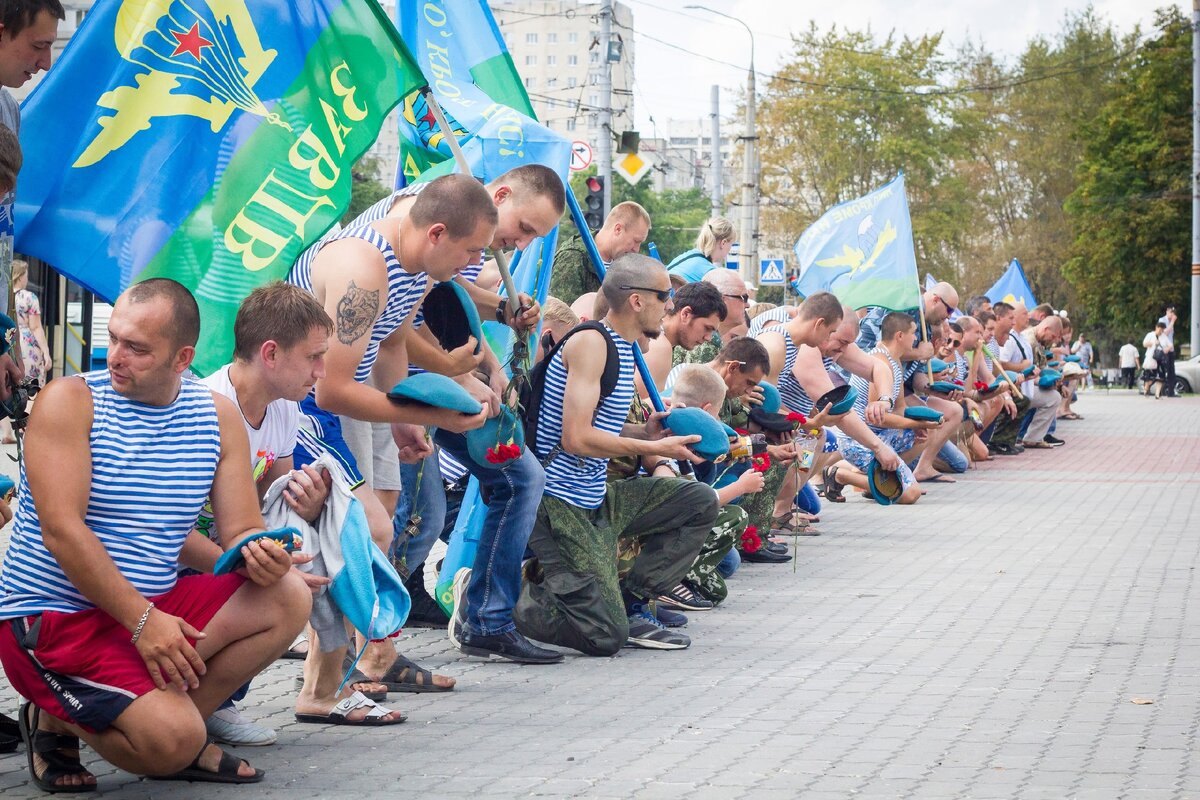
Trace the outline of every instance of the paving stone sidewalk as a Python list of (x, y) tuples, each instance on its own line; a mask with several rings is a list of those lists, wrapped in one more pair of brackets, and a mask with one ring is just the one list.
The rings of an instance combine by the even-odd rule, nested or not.
[[(277, 746), (239, 751), (269, 774), (261, 785), (220, 790), (227, 798), (397, 797), (789, 798), (1097, 798), (1200, 798), (1200, 765), (1195, 738), (1200, 717), (1200, 591), (1195, 591), (1200, 528), (1200, 398), (1151, 400), (1120, 392), (1090, 392), (1076, 406), (1087, 419), (1058, 425), (1067, 447), (988, 462), (952, 486), (935, 486), (916, 508), (882, 508), (856, 497), (822, 512), (824, 536), (800, 541), (796, 566), (747, 565), (733, 578), (727, 606), (691, 617), (692, 650), (681, 652), (624, 651), (610, 660), (570, 656), (560, 666), (528, 667), (466, 659), (449, 649), (443, 632), (417, 631), (402, 640), (405, 653), (460, 680), (450, 695), (391, 695), (410, 720), (398, 729), (366, 730), (295, 724), (289, 709), (298, 662), (278, 662), (254, 683), (246, 713), (280, 730)], [(147, 782), (92, 761), (103, 795), (133, 798), (191, 798), (216, 795), (217, 786)], [(24, 751), (0, 757), (0, 791), (6, 799), (38, 795), (27, 779)], [(13, 713), (16, 697), (0, 677), (0, 709)]]

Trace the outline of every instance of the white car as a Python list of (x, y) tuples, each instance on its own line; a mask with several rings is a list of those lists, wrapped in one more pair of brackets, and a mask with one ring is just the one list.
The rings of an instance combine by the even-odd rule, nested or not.
[(1176, 379), (1175, 384), (1175, 394), (1180, 394), (1197, 391), (1200, 387), (1200, 356), (1195, 356), (1187, 360), (1175, 362)]

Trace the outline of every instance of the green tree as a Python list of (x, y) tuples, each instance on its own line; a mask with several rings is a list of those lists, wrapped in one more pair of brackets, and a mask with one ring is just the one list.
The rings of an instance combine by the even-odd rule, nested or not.
[(1120, 76), (1115, 94), (1081, 130), (1082, 154), (1077, 174), (1078, 184), (1065, 203), (1072, 222), (1071, 256), (1063, 272), (1074, 286), (1093, 334), (1111, 337), (1140, 337), (1153, 323), (1165, 302), (1180, 305), (1182, 319), (1188, 291), (1190, 252), (1190, 189), (1192, 61), (1190, 24), (1176, 7), (1167, 7), (1156, 12), (1156, 35), (1139, 47), (1131, 66)]
[(350, 204), (341, 220), (342, 225), (347, 224), (372, 205), (390, 192), (389, 188), (377, 179), (380, 167), (377, 159), (373, 157), (364, 155), (355, 165), (352, 171), (352, 191)]

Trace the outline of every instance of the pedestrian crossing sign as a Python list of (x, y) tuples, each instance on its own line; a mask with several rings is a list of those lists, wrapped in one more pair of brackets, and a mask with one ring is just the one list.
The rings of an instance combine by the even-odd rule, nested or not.
[(783, 285), (785, 282), (784, 263), (784, 259), (764, 259), (760, 261), (760, 276), (759, 281), (760, 285)]

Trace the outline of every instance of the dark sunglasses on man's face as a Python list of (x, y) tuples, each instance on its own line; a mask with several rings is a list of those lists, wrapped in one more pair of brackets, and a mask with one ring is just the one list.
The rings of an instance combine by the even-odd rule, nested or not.
[(619, 290), (624, 291), (643, 291), (653, 293), (661, 303), (665, 303), (672, 299), (675, 295), (675, 290), (673, 287), (666, 290), (660, 290), (649, 287), (627, 286), (618, 286)]
[(749, 294), (723, 294), (724, 297), (739, 299), (744, 303), (748, 304), (750, 300)]
[(961, 340), (955, 340), (951, 339), (949, 342), (952, 347), (958, 347), (962, 344)]

